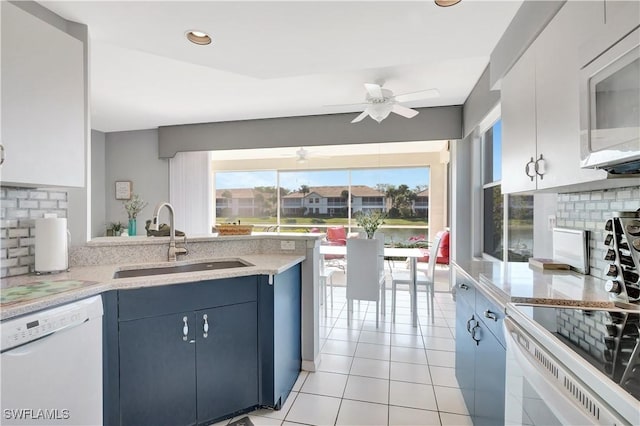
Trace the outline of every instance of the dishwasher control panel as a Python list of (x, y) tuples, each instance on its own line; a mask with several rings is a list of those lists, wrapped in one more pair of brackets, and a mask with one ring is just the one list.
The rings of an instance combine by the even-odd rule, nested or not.
[(2, 352), (42, 338), (52, 334), (83, 323), (96, 315), (102, 315), (102, 304), (100, 296), (93, 298), (31, 314), (26, 315), (15, 319), (10, 319), (1, 323), (1, 350)]

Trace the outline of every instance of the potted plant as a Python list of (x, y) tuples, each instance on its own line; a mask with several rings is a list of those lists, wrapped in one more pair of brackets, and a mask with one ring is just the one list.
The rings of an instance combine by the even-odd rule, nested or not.
[(123, 224), (120, 222), (113, 222), (111, 223), (110, 223), (107, 229), (107, 236), (120, 236), (121, 233), (123, 228)]
[(366, 234), (368, 239), (372, 239), (375, 233), (380, 226), (385, 223), (384, 220), (386, 217), (386, 213), (376, 210), (374, 211), (370, 211), (364, 212), (360, 211), (355, 214), (356, 223), (359, 227), (363, 228)]
[(128, 234), (131, 236), (135, 236), (137, 232), (136, 225), (136, 219), (139, 212), (146, 207), (148, 203), (140, 198), (139, 194), (132, 194), (131, 199), (123, 202), (123, 206), (127, 212), (129, 220)]

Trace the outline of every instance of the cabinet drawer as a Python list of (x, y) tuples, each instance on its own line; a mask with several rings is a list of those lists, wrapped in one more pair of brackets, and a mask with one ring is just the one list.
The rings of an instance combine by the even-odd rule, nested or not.
[(506, 344), (503, 329), (503, 323), (505, 315), (504, 308), (499, 307), (498, 305), (491, 301), (483, 294), (479, 291), (476, 292), (475, 308), (477, 316), (505, 348)]
[(257, 276), (241, 277), (153, 287), (118, 291), (119, 315), (119, 320), (123, 321), (173, 313), (196, 310), (253, 301), (257, 301)]
[(466, 303), (472, 307), (475, 306), (476, 289), (471, 279), (470, 280), (467, 276), (456, 270), (454, 270), (453, 276), (456, 287), (456, 298), (460, 297)]

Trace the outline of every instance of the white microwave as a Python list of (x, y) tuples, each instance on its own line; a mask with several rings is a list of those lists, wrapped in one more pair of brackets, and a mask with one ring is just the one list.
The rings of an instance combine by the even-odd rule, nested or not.
[(580, 80), (581, 166), (585, 168), (602, 168), (613, 174), (631, 174), (640, 173), (640, 27), (638, 27), (581, 69)]

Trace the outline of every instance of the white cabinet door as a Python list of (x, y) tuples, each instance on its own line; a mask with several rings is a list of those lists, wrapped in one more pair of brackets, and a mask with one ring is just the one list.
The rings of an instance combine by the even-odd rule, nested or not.
[[(502, 189), (503, 193), (530, 191), (536, 189), (536, 179), (526, 175), (527, 164), (537, 159), (536, 144), (536, 115), (535, 58), (533, 50), (528, 49), (503, 79), (501, 87), (501, 108), (503, 133), (502, 138)], [(529, 174), (536, 176), (530, 163)]]
[(84, 187), (85, 153), (85, 95), (83, 49), (82, 42), (7, 2), (2, 2), (2, 38), (2, 142), (5, 148), (6, 160), (2, 167), (2, 180), (4, 184), (12, 184)]
[(545, 163), (545, 173), (538, 177), (537, 189), (543, 189), (598, 180), (606, 178), (606, 172), (599, 170), (580, 169), (579, 77), (580, 62), (578, 47), (588, 35), (597, 18), (593, 13), (593, 8), (584, 2), (567, 2), (536, 40), (534, 44), (536, 59), (536, 88), (537, 154), (543, 156)]

